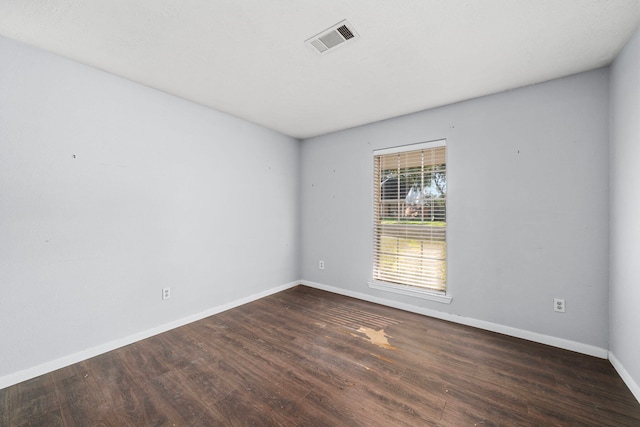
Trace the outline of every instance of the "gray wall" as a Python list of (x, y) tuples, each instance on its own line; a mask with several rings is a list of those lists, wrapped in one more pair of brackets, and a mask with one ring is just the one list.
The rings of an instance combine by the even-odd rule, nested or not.
[[(0, 377), (79, 352), (295, 281), (299, 278), (298, 193), (299, 142), (275, 132), (0, 37), (0, 339)], [(170, 286), (172, 299), (161, 301), (161, 288)]]
[[(423, 308), (473, 325), (499, 325), (513, 331), (565, 341), (582, 351), (582, 345), (605, 357), (608, 346), (608, 314), (609, 126), (608, 69), (599, 70), (306, 140), (301, 149), (302, 276), (311, 284), (394, 304)], [(372, 150), (443, 138), (448, 141), (448, 287), (453, 300), (450, 305), (369, 289), (372, 266)], [(566, 298), (566, 314), (553, 312), (553, 297)], [(318, 270), (318, 259), (325, 260), (325, 270)]]
[(640, 401), (640, 188), (640, 30), (634, 36), (614, 63), (611, 70), (611, 261), (610, 300), (610, 348), (612, 355), (612, 360), (625, 379), (628, 385), (631, 379), (635, 384), (632, 390)]

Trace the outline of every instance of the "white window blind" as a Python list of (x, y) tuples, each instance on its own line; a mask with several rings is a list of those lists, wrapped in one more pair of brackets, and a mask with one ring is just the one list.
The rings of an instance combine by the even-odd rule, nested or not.
[(446, 198), (447, 190), (446, 167), (446, 141), (436, 141), (374, 152), (374, 263), (373, 280), (415, 287), (438, 293), (445, 293), (447, 272), (446, 261)]

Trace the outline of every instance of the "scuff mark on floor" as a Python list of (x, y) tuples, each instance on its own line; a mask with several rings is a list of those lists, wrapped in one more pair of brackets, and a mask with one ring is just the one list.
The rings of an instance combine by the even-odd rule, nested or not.
[(391, 364), (395, 364), (396, 363), (395, 360), (385, 357), (382, 356), (378, 354), (375, 354), (371, 353), (373, 356), (380, 360)]
[(371, 369), (367, 366), (360, 363), (355, 363), (359, 366), (363, 368), (368, 371)]

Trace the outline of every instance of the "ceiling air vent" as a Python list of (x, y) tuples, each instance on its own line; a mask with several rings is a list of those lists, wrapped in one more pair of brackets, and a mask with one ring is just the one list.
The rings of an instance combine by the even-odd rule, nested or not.
[(318, 53), (323, 53), (350, 40), (357, 38), (358, 36), (351, 24), (348, 21), (344, 20), (337, 24), (305, 41), (305, 43), (313, 47)]

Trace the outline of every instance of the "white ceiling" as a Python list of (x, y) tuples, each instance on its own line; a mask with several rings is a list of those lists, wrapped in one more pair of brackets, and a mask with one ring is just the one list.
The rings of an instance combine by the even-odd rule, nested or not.
[[(233, 0), (0, 0), (0, 34), (262, 125), (298, 138), (305, 138), (597, 68), (611, 63), (640, 22), (640, 0)], [(321, 55), (303, 41), (344, 19), (349, 20), (360, 37)]]

